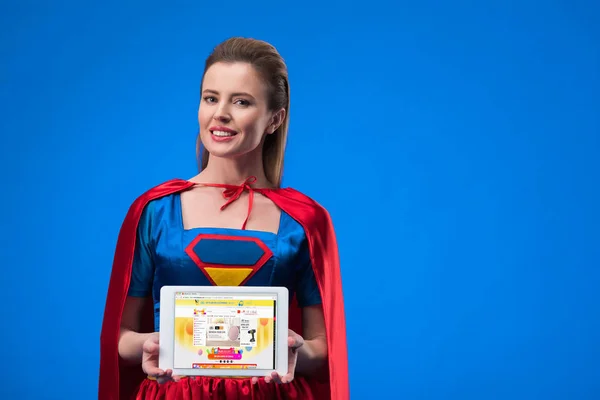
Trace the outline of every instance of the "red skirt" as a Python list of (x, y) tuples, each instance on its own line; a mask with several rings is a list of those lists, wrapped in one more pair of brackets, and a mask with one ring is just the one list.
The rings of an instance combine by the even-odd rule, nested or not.
[(268, 400), (272, 399), (277, 400), (290, 399), (315, 400), (309, 384), (305, 378), (297, 376), (291, 383), (284, 384), (266, 383), (262, 378), (255, 384), (248, 378), (193, 377), (184, 377), (177, 382), (171, 381), (160, 385), (156, 380), (146, 379), (142, 382), (137, 392), (135, 400), (203, 400), (207, 399), (216, 400)]

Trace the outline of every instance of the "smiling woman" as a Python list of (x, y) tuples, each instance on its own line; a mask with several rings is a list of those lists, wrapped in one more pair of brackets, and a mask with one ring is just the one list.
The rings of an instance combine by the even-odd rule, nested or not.
[[(288, 118), (286, 104), (269, 104), (270, 94), (259, 73), (250, 63), (228, 63), (220, 61), (215, 63), (208, 68), (204, 76), (202, 88), (202, 102), (198, 114), (200, 130), (200, 142), (205, 148), (204, 158), (206, 162), (205, 168), (220, 169), (224, 160), (228, 165), (232, 157), (238, 158), (236, 175), (263, 174), (257, 176), (258, 182), (267, 185), (279, 184), (268, 179), (266, 172), (276, 173), (276, 171), (265, 171), (262, 165), (264, 144)], [(278, 138), (284, 143), (287, 130), (281, 129)], [(281, 160), (284, 154), (276, 154)], [(247, 171), (239, 171), (240, 168)]]
[(210, 67), (204, 77), (202, 96), (203, 103), (199, 110), (199, 119), (202, 143), (204, 143), (209, 157), (211, 153), (216, 157), (222, 158), (245, 155), (246, 164), (253, 165), (262, 159), (262, 148), (261, 143), (266, 136), (273, 134), (286, 115), (286, 109), (282, 107), (272, 111), (268, 108), (267, 100), (268, 96), (258, 73), (251, 65), (244, 63), (234, 63), (230, 64), (219, 62)]
[[(227, 126), (227, 118), (236, 116), (236, 124), (250, 124), (247, 130), (239, 129), (248, 136), (254, 132), (255, 139), (261, 138), (263, 142), (254, 142), (254, 147), (258, 152), (254, 154), (254, 165), (261, 165), (255, 158), (261, 155), (266, 177), (271, 185), (280, 186), (283, 169), (283, 161), (289, 123), (290, 101), (290, 91), (287, 68), (284, 61), (275, 49), (265, 42), (234, 38), (219, 45), (207, 59), (202, 84), (202, 100), (205, 107), (199, 107), (200, 134), (197, 143), (198, 155), (202, 149), (202, 169), (206, 169), (211, 154), (218, 156), (218, 149), (212, 147), (207, 137), (208, 132), (214, 133), (210, 126), (215, 122), (214, 128), (221, 128), (220, 132), (237, 133), (235, 129)], [(236, 105), (233, 111), (240, 111), (233, 115), (228, 113), (228, 105)]]
[[(125, 219), (120, 233), (109, 287), (101, 340), (100, 399), (158, 399), (258, 398), (273, 399), (348, 399), (348, 378), (344, 312), (337, 244), (329, 213), (311, 198), (291, 188), (280, 188), (289, 115), (289, 85), (285, 63), (274, 47), (266, 42), (235, 37), (220, 44), (206, 61), (198, 113), (199, 130), (197, 152), (200, 159), (200, 172), (189, 180), (174, 179), (150, 189), (135, 201)], [(289, 358), (288, 373), (248, 378), (204, 377), (179, 377), (158, 368), (160, 290), (164, 285), (286, 286), (290, 294)], [(199, 348), (196, 352), (200, 363), (206, 353), (219, 349)], [(239, 333), (236, 326), (223, 334), (236, 341)], [(206, 268), (201, 260), (210, 260), (214, 267)], [(251, 273), (241, 276), (242, 265)]]

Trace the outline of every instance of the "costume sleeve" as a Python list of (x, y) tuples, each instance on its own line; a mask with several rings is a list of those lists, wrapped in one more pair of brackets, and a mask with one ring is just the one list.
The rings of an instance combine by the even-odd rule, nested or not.
[(151, 294), (154, 272), (153, 254), (151, 245), (152, 241), (151, 228), (152, 202), (146, 206), (142, 214), (138, 225), (136, 243), (134, 254), (134, 259), (132, 267), (131, 278), (128, 295), (135, 297), (145, 297)]
[(305, 307), (322, 303), (321, 295), (316, 280), (312, 264), (310, 258), (310, 254), (306, 237), (302, 242), (302, 244), (299, 249), (299, 264), (297, 293), (298, 307)]

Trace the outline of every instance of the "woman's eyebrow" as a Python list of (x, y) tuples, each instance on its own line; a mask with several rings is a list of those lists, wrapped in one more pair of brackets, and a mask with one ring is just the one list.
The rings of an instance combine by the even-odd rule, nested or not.
[[(246, 92), (235, 92), (237, 93), (232, 93), (231, 96), (247, 96), (253, 98), (255, 97)], [(219, 92), (212, 89), (206, 89), (202, 92), (207, 93), (209, 93), (218, 95), (219, 93)]]

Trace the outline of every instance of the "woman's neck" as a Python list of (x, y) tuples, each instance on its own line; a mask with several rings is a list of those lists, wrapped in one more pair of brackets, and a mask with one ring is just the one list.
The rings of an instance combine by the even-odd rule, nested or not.
[(248, 177), (253, 176), (257, 178), (253, 186), (259, 188), (267, 188), (273, 186), (267, 179), (262, 161), (262, 157), (256, 161), (246, 160), (242, 157), (236, 159), (228, 158), (221, 158), (210, 155), (206, 169), (191, 180), (200, 183), (217, 183), (235, 185), (239, 185), (245, 181)]

